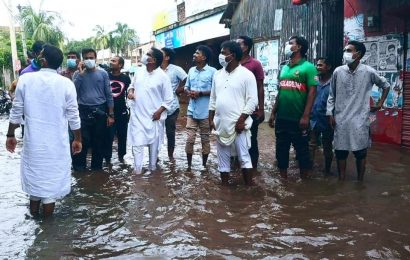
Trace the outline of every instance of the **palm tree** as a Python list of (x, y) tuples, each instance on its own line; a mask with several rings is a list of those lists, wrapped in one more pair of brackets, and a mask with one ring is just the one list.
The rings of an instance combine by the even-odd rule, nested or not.
[(92, 30), (96, 32), (96, 34), (94, 38), (94, 43), (96, 47), (96, 48), (101, 50), (106, 49), (109, 45), (110, 39), (109, 34), (105, 31), (104, 27), (100, 25), (96, 25), (96, 27)]
[[(110, 38), (109, 34), (105, 31), (104, 27), (100, 25), (96, 25), (96, 27), (92, 30), (96, 32), (96, 34), (94, 38), (94, 43), (96, 47), (97, 50), (104, 50), (109, 47), (110, 39)], [(104, 51), (102, 59), (104, 60)]]
[(130, 28), (127, 24), (123, 24), (119, 22), (116, 23), (117, 28), (113, 31), (112, 32), (113, 42), (115, 45), (117, 51), (119, 50), (121, 54), (121, 55), (125, 55), (125, 57), (129, 57), (130, 55), (130, 47), (131, 47), (137, 44), (138, 40), (138, 38), (135, 30)]
[(23, 23), (25, 32), (30, 39), (36, 40), (40, 40), (52, 44), (61, 48), (63, 44), (64, 38), (63, 32), (59, 29), (59, 25), (62, 23), (62, 19), (59, 14), (55, 12), (39, 10), (37, 12), (30, 6), (25, 6), (21, 8), (21, 12), (19, 17)]

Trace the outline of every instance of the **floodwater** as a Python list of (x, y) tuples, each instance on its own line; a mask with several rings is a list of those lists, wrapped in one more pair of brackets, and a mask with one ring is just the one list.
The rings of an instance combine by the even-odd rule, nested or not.
[(214, 145), (207, 170), (201, 170), (200, 145), (196, 146), (192, 171), (187, 173), (184, 150), (185, 134), (179, 121), (175, 164), (167, 162), (166, 149), (161, 151), (160, 171), (147, 175), (133, 175), (131, 166), (132, 158), (129, 153), (126, 158), (127, 165), (120, 165), (114, 157), (112, 170), (73, 175), (72, 192), (57, 203), (54, 217), (48, 220), (34, 219), (28, 213), (28, 196), (21, 191), (19, 171), (19, 152), (10, 155), (5, 149), (5, 136), (8, 123), (4, 117), (0, 119), (0, 259), (93, 259), (97, 258), (128, 259), (171, 259), (345, 259), (410, 259), (410, 156), (408, 151), (395, 146), (375, 144), (369, 154), (369, 162), (364, 183), (355, 182), (354, 161), (349, 161), (347, 181), (339, 182), (336, 177), (322, 178), (321, 173), (322, 163), (318, 155), (315, 167), (315, 179), (300, 181), (293, 161), (288, 182), (281, 180), (274, 165), (274, 132), (264, 123), (260, 128), (261, 159), (255, 179), (256, 186), (244, 187), (240, 172), (232, 173), (232, 185), (226, 188), (220, 185)]

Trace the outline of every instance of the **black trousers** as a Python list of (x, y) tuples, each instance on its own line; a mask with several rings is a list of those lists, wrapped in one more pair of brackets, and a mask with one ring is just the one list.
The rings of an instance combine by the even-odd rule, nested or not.
[(114, 124), (110, 128), (109, 126), (107, 131), (108, 135), (106, 139), (107, 141), (106, 143), (104, 156), (106, 161), (111, 160), (112, 156), (112, 149), (113, 145), (114, 137), (117, 136), (117, 141), (118, 147), (117, 151), (118, 155), (118, 158), (123, 158), (126, 153), (127, 131), (128, 124), (129, 118), (129, 114), (127, 110), (125, 110), (121, 113), (117, 113), (114, 118), (115, 120)]
[(105, 138), (107, 137), (107, 120), (106, 111), (107, 107), (106, 104), (101, 104), (103, 105), (91, 106), (79, 105), (79, 110), (81, 122), (82, 150), (79, 154), (73, 155), (73, 165), (74, 169), (85, 169), (87, 165), (86, 164), (86, 159), (89, 148), (93, 149), (92, 150), (91, 169), (101, 169), (103, 160)]
[(276, 158), (278, 162), (278, 169), (287, 169), (289, 166), (289, 152), (290, 146), (292, 143), (296, 151), (296, 156), (299, 162), (299, 167), (302, 169), (311, 169), (311, 164), (309, 152), (309, 134), (300, 130), (299, 126), (299, 122), (295, 121), (291, 121), (279, 119), (276, 119), (275, 125), (276, 145)]
[(166, 132), (167, 140), (167, 145), (168, 151), (175, 148), (175, 139), (176, 127), (176, 123), (179, 113), (180, 110), (178, 109), (172, 114), (167, 116), (167, 117), (165, 121)]
[(260, 122), (258, 116), (253, 114), (251, 116), (253, 120), (253, 121), (252, 125), (250, 129), (251, 133), (251, 147), (249, 150), (250, 158), (251, 156), (252, 167), (255, 168), (257, 167), (259, 156), (258, 142), (257, 138), (258, 132), (258, 127), (261, 122)]

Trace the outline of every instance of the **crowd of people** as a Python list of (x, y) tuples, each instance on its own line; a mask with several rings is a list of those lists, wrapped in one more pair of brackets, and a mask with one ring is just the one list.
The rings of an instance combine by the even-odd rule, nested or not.
[[(28, 67), (21, 72), (15, 91), (6, 144), (7, 150), (14, 153), (16, 146), (15, 129), (24, 123), (25, 129), (21, 162), (22, 189), (30, 195), (30, 213), (38, 216), (42, 201), (44, 217), (53, 214), (55, 200), (70, 193), (71, 169), (82, 172), (87, 169), (87, 152), (91, 151), (91, 170), (102, 170), (104, 161), (110, 166), (112, 155), (113, 140), (117, 136), (118, 160), (124, 164), (127, 142), (132, 148), (134, 174), (157, 170), (158, 155), (166, 135), (168, 159), (174, 163), (176, 124), (180, 110), (179, 96), (185, 93), (189, 99), (186, 127), (187, 138), (185, 148), (188, 170), (191, 169), (197, 131), (200, 136), (202, 148), (202, 166), (207, 167), (208, 157), (211, 151), (210, 134), (215, 133), (218, 165), (222, 185), (229, 185), (232, 157), (236, 157), (242, 171), (244, 184), (253, 185), (253, 174), (258, 165), (258, 125), (264, 121), (264, 74), (261, 62), (251, 56), (253, 41), (249, 36), (241, 36), (237, 39), (224, 42), (221, 46), (218, 60), (222, 68), (218, 70), (209, 64), (214, 52), (206, 45), (198, 45), (193, 56), (193, 65), (187, 73), (175, 64), (176, 52), (169, 48), (152, 48), (140, 58), (145, 68), (132, 79), (122, 72), (125, 60), (119, 56), (111, 57), (108, 72), (96, 66), (97, 53), (92, 49), (83, 49), (81, 55), (73, 50), (66, 54), (67, 68), (58, 75), (57, 70), (65, 59), (62, 51), (54, 46), (38, 42), (33, 45), (33, 58)], [(351, 150), (356, 158), (357, 178), (362, 181), (365, 171), (367, 149), (370, 145), (369, 122), (369, 112), (381, 109), (390, 85), (372, 67), (359, 63), (366, 51), (364, 44), (353, 40), (345, 46), (343, 59), (346, 64), (335, 69), (327, 57), (317, 58), (315, 65), (307, 60), (308, 42), (302, 37), (293, 35), (285, 45), (284, 52), (287, 61), (281, 69), (278, 80), (278, 94), (272, 108), (269, 125), (275, 128), (277, 165), (282, 178), (286, 178), (289, 164), (289, 152), (291, 145), (295, 148), (301, 179), (310, 176), (318, 144), (322, 143), (325, 162), (325, 175), (331, 174), (331, 164), (335, 153), (339, 179), (344, 180), (346, 173), (346, 158)], [(370, 107), (370, 92), (374, 83), (383, 89), (383, 95), (375, 107)], [(149, 161), (147, 169), (143, 169), (144, 149), (148, 145)]]

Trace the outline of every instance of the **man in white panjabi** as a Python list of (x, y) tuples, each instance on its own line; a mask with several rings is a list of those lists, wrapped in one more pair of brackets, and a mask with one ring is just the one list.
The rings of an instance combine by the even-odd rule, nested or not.
[(151, 48), (149, 52), (143, 56), (141, 62), (146, 65), (146, 70), (134, 78), (133, 82), (128, 91), (129, 104), (131, 109), (130, 119), (128, 129), (127, 138), (132, 148), (134, 159), (134, 171), (138, 174), (142, 172), (144, 153), (143, 155), (145, 145), (149, 147), (149, 163), (148, 170), (152, 171), (156, 170), (156, 164), (158, 157), (159, 145), (162, 143), (161, 136), (162, 125), (167, 116), (167, 110), (172, 106), (173, 98), (173, 92), (171, 82), (169, 78), (166, 74), (160, 67), (163, 60), (163, 55), (161, 51), (155, 48)]
[(209, 121), (211, 129), (215, 129), (217, 140), (218, 169), (221, 175), (221, 180), (223, 185), (228, 185), (229, 181), (231, 146), (234, 145), (241, 165), (244, 180), (246, 185), (252, 185), (252, 162), (249, 154), (252, 119), (250, 116), (253, 112), (258, 104), (257, 89), (257, 85), (255, 77), (249, 70), (241, 66), (240, 62), (242, 55), (242, 51), (240, 45), (234, 41), (225, 41), (221, 47), (221, 52), (219, 56), (219, 62), (223, 68), (215, 73), (211, 92), (209, 108)]
[(10, 115), (10, 122), (7, 136), (6, 147), (8, 151), (14, 152), (16, 147), (15, 130), (19, 125), (23, 114), (25, 118), (25, 131), (21, 159), (22, 190), (30, 195), (30, 213), (34, 216), (39, 216), (40, 202), (43, 202), (43, 214), (46, 218), (54, 213), (55, 200), (68, 194), (71, 189), (71, 162), (68, 127), (74, 132), (74, 140), (72, 144), (72, 151), (75, 155), (82, 150), (80, 126), (80, 121), (75, 87), (71, 80), (60, 75), (56, 71), (63, 61), (63, 53), (56, 47), (46, 44), (38, 57), (41, 64), (41, 70), (36, 73), (28, 73), (20, 77), (16, 90), (16, 95)]

